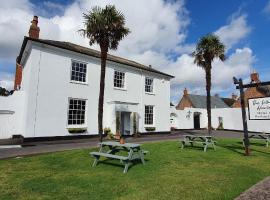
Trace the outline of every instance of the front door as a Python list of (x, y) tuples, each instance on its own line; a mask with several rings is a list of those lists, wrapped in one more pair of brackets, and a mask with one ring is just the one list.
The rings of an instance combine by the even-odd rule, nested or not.
[(194, 129), (200, 129), (200, 114), (194, 114)]
[(124, 135), (130, 135), (131, 126), (130, 125), (130, 119), (131, 113), (129, 112), (121, 112), (121, 134)]

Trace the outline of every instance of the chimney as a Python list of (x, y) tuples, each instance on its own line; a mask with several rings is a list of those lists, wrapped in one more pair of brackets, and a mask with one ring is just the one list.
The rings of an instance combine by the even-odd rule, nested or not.
[(39, 39), (39, 35), (40, 29), (38, 26), (38, 16), (34, 16), (32, 21), (30, 22), (32, 23), (29, 30), (29, 36), (30, 38)]
[(188, 94), (188, 90), (185, 88), (183, 92), (184, 96), (187, 96)]
[(22, 78), (22, 72), (23, 68), (22, 70), (22, 65), (20, 65), (17, 61), (16, 59), (16, 69), (15, 73), (14, 86), (14, 90), (20, 90)]
[(231, 98), (235, 100), (237, 100), (237, 96), (238, 97), (236, 94), (232, 93)]
[(254, 72), (250, 74), (251, 82), (252, 83), (256, 83), (260, 82), (259, 78), (259, 74), (255, 71)]

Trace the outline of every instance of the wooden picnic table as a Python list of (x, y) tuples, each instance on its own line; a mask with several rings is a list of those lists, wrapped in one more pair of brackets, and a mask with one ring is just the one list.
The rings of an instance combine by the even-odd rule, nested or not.
[[(127, 173), (129, 166), (133, 163), (131, 162), (138, 159), (142, 161), (143, 166), (145, 164), (144, 155), (149, 152), (141, 149), (141, 144), (129, 143), (120, 144), (119, 142), (109, 141), (105, 141), (107, 142), (103, 142), (99, 143), (100, 147), (99, 152), (90, 152), (90, 156), (91, 154), (95, 159), (93, 165), (93, 167), (95, 167), (99, 161), (100, 157), (105, 157), (109, 159), (116, 159), (120, 160), (120, 163), (125, 165), (123, 173)], [(121, 155), (116, 155), (116, 153), (120, 152), (124, 152), (123, 151), (128, 153), (129, 154), (125, 156)]]
[[(253, 133), (249, 134), (249, 139), (255, 139), (264, 140), (266, 143), (266, 147), (270, 146), (269, 145), (270, 138), (270, 134), (262, 133)], [(244, 138), (243, 140), (243, 144), (245, 147), (244, 142)]]
[(182, 144), (181, 148), (184, 149), (184, 147), (188, 144), (190, 144), (192, 147), (195, 143), (200, 144), (202, 144), (204, 148), (203, 148), (205, 153), (207, 149), (210, 144), (214, 149), (215, 150), (216, 150), (215, 145), (216, 141), (214, 140), (212, 136), (189, 135), (184, 135), (184, 139), (182, 140), (180, 140), (181, 145)]

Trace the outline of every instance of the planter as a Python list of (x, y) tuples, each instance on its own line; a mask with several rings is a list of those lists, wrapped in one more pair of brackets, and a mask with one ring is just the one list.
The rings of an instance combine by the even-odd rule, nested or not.
[(125, 144), (125, 141), (123, 137), (121, 137), (120, 140), (120, 144)]
[(148, 131), (155, 131), (157, 129), (154, 127), (145, 127), (145, 130)]
[(68, 128), (68, 132), (71, 134), (79, 134), (86, 133), (87, 132), (87, 128)]

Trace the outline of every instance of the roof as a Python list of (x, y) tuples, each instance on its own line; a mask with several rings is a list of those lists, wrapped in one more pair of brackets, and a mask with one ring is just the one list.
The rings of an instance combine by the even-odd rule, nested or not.
[[(206, 97), (206, 96), (201, 95), (197, 95), (189, 94), (188, 96), (194, 108), (207, 108)], [(229, 106), (225, 104), (223, 100), (221, 98), (213, 96), (211, 96), (211, 108), (229, 108)]]
[[(73, 43), (60, 41), (50, 40), (38, 39), (27, 37), (25, 37), (22, 45), (18, 59), (19, 64), (20, 63), (24, 50), (28, 41), (29, 40), (33, 41), (52, 46), (63, 49), (68, 50), (79, 53), (98, 58), (100, 58), (101, 53), (99, 51), (81, 46)], [(109, 54), (107, 56), (107, 60), (110, 61), (130, 66), (139, 69), (159, 74), (166, 76), (170, 78), (174, 78), (174, 76), (167, 74), (152, 68), (153, 67), (146, 66), (142, 64), (138, 63), (134, 61), (123, 58)]]
[(232, 107), (236, 100), (231, 98), (221, 98), (224, 102), (224, 103), (230, 107)]
[(257, 90), (266, 96), (266, 97), (270, 97), (270, 85), (265, 85), (267, 86), (259, 86), (258, 85)]

